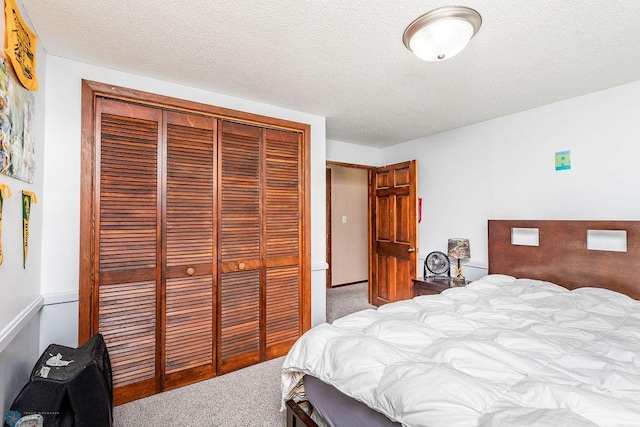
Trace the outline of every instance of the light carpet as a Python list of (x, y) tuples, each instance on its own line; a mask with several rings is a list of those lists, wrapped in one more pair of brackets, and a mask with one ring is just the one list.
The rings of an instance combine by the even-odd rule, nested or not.
[(368, 303), (368, 282), (364, 282), (356, 284), (336, 287), (328, 289), (326, 293), (327, 297), (326, 303), (327, 307), (327, 322), (331, 323), (335, 320), (351, 313), (369, 308), (377, 308)]
[[(280, 411), (280, 372), (284, 356), (211, 379), (137, 400), (114, 408), (114, 427), (149, 426), (190, 426), (194, 425), (227, 427), (236, 426), (283, 427), (286, 423), (285, 413)], [(375, 307), (367, 303), (367, 283), (327, 289), (327, 321), (331, 322), (338, 318), (356, 311)]]

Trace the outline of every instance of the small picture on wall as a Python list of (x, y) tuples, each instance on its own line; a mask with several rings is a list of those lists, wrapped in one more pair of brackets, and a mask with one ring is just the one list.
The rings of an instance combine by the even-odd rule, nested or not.
[(555, 152), (555, 170), (558, 171), (563, 170), (567, 170), (571, 169), (571, 161), (570, 152), (568, 149), (567, 151)]
[(34, 105), (34, 94), (23, 87), (18, 80), (12, 67), (6, 59), (5, 55), (0, 53), (0, 173), (32, 184), (35, 170), (35, 137), (33, 131)]

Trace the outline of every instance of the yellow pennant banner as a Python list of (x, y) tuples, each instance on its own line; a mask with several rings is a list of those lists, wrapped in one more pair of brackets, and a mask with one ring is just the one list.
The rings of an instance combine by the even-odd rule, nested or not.
[(0, 266), (3, 262), (2, 241), (2, 217), (3, 201), (8, 198), (12, 196), (11, 190), (8, 185), (0, 183)]
[(31, 205), (37, 203), (36, 194), (33, 192), (24, 190), (22, 191), (23, 211), (23, 268), (26, 268), (26, 262), (28, 251), (29, 225), (29, 221), (31, 209)]
[(18, 78), (24, 87), (30, 90), (34, 91), (38, 90), (38, 81), (36, 73), (36, 40), (37, 38), (24, 22), (16, 5), (14, 0), (5, 0), (5, 21), (7, 45), (5, 52), (12, 64)]

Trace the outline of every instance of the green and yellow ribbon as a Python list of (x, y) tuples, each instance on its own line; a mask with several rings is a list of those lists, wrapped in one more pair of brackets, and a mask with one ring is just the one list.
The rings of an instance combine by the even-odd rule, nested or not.
[(0, 183), (0, 266), (3, 262), (2, 241), (2, 217), (3, 201), (8, 198), (12, 196), (11, 190), (8, 185)]
[(28, 250), (29, 226), (29, 220), (31, 208), (31, 204), (36, 204), (37, 202), (36, 196), (34, 192), (24, 190), (22, 191), (23, 219), (23, 268), (26, 268), (26, 262)]

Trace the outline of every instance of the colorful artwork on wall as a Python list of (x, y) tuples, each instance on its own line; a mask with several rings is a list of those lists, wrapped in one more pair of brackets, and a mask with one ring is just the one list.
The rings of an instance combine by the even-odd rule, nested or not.
[(11, 66), (4, 55), (0, 55), (0, 173), (7, 175), (20, 180), (32, 183), (36, 165), (35, 160), (35, 137), (33, 131), (33, 123), (35, 103), (33, 93), (24, 88), (18, 80)]
[(5, 12), (6, 42), (7, 46), (5, 52), (13, 66), (18, 78), (24, 87), (30, 90), (34, 91), (38, 89), (38, 79), (35, 71), (36, 65), (36, 36), (28, 27), (23, 20), (14, 0), (5, 0)]
[(33, 192), (24, 190), (22, 191), (23, 211), (23, 268), (26, 268), (26, 263), (28, 252), (29, 228), (29, 223), (31, 211), (32, 204), (37, 203), (36, 194)]
[(566, 170), (571, 169), (570, 151), (568, 150), (566, 151), (556, 152), (555, 155), (555, 170)]

